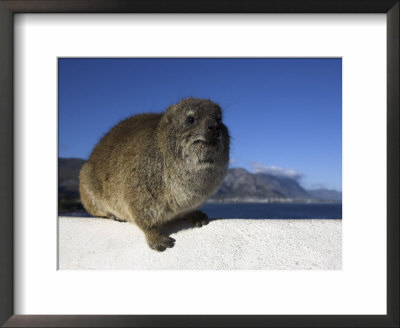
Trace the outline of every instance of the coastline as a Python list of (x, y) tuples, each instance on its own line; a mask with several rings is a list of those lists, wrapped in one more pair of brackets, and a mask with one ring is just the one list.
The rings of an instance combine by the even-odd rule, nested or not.
[(239, 197), (235, 198), (223, 198), (219, 199), (215, 198), (211, 198), (206, 201), (205, 204), (231, 204), (244, 203), (248, 204), (269, 203), (273, 204), (276, 203), (302, 204), (341, 204), (341, 201), (329, 200), (306, 199), (290, 198), (266, 198)]

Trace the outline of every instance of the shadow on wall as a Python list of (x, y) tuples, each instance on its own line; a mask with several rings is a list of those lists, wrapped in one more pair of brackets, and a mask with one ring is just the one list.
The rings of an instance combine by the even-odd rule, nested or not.
[[(180, 231), (195, 229), (199, 228), (195, 227), (191, 221), (184, 218), (180, 219), (179, 219), (168, 222), (163, 225), (161, 229), (161, 233), (169, 236)], [(209, 218), (211, 224), (213, 221), (222, 220), (228, 220), (230, 219), (220, 218)], [(119, 222), (122, 224), (135, 224), (128, 222), (124, 221), (114, 220)], [(107, 220), (111, 219), (105, 218), (103, 219)], [(88, 217), (93, 217), (89, 215), (88, 215)]]
[[(168, 236), (177, 232), (187, 230), (193, 229), (197, 229), (192, 223), (191, 221), (184, 218), (168, 222), (162, 227), (162, 233), (168, 235)], [(210, 223), (217, 220), (228, 220), (230, 219), (218, 218), (210, 218)]]

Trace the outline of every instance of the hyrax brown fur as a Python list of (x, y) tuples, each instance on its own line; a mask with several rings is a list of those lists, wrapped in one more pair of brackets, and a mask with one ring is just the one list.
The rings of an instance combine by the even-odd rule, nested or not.
[(168, 221), (179, 218), (189, 218), (197, 227), (209, 222), (207, 217), (202, 211), (195, 211), (217, 188), (225, 175), (229, 160), (229, 148), (230, 140), (227, 127), (222, 123), (222, 112), (220, 106), (209, 100), (194, 98), (187, 98), (167, 108), (165, 113), (135, 115), (119, 123), (106, 134), (95, 147), (89, 159), (83, 166), (80, 172), (80, 192), (82, 203), (91, 215), (136, 223), (144, 232), (149, 246), (158, 251), (163, 251), (169, 247), (173, 247), (175, 239), (161, 234), (161, 226)]

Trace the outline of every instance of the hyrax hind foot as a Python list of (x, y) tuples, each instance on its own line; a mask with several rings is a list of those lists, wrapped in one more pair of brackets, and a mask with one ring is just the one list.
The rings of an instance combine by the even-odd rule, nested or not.
[(149, 247), (153, 249), (161, 252), (165, 250), (167, 248), (171, 248), (173, 247), (175, 243), (175, 239), (172, 238), (168, 236), (159, 234), (155, 234), (157, 235), (148, 235), (146, 236)]
[(196, 227), (201, 227), (208, 224), (209, 223), (209, 219), (207, 215), (204, 212), (200, 211), (196, 211), (192, 212), (187, 215), (187, 219)]
[(127, 222), (127, 221), (116, 216), (112, 214), (110, 214), (109, 213), (108, 218), (119, 222)]

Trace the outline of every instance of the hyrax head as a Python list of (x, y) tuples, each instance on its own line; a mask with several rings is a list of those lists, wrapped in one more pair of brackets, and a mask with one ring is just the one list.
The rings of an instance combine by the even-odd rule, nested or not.
[(168, 127), (169, 142), (171, 148), (175, 150), (176, 156), (181, 159), (192, 162), (208, 163), (221, 162), (228, 160), (229, 154), (229, 135), (227, 127), (222, 123), (222, 111), (219, 105), (207, 99), (191, 98), (186, 98), (168, 108), (165, 114), (165, 122)]

